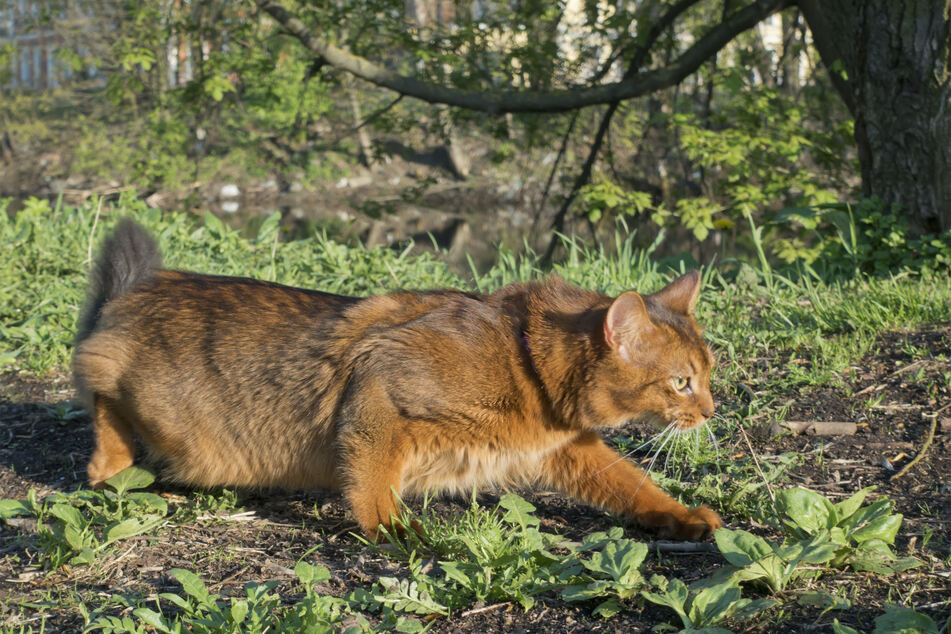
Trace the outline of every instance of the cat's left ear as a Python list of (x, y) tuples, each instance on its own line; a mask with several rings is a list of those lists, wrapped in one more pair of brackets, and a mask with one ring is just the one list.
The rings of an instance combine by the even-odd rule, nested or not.
[(650, 295), (652, 299), (666, 306), (672, 311), (687, 315), (692, 315), (699, 295), (701, 278), (697, 271), (689, 271), (664, 288)]
[(636, 344), (638, 338), (650, 332), (654, 327), (649, 317), (643, 298), (635, 292), (631, 291), (622, 294), (614, 300), (606, 314), (604, 324), (604, 334), (606, 342), (628, 363), (632, 363), (632, 346)]

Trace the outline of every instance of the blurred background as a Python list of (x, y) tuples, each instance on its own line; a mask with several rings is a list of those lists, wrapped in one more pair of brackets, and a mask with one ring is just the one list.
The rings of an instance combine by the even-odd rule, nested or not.
[[(268, 214), (279, 210), (287, 237), (306, 236), (319, 229), (338, 241), (442, 249), (458, 264), (491, 265), (500, 245), (509, 250), (534, 249), (549, 262), (563, 254), (553, 237), (559, 233), (610, 246), (618, 231), (645, 248), (663, 234), (657, 253), (699, 263), (757, 257), (757, 242), (772, 262), (828, 269), (838, 256), (852, 272), (857, 251), (870, 255), (900, 244), (907, 252), (865, 268), (915, 265), (914, 252), (929, 262), (951, 253), (946, 240), (951, 213), (939, 146), (949, 132), (948, 80), (931, 71), (947, 47), (947, 17), (922, 25), (928, 2), (903, 19), (897, 3), (867, 2), (861, 11), (844, 3), (768, 2), (634, 0), (629, 2), (401, 0), (273, 3), (266, 0), (110, 0), (2, 0), (0, 8), (0, 189), (8, 214), (44, 200), (54, 205), (131, 196), (159, 209), (209, 210), (252, 235)], [(308, 35), (372, 68), (444, 93), (356, 77), (353, 67), (304, 44)], [(587, 94), (606, 85), (631, 89), (634, 98), (603, 97), (568, 108), (546, 98)], [(491, 97), (492, 103), (458, 105), (458, 96)], [(536, 94), (542, 100), (527, 109), (516, 98)], [(932, 58), (922, 54), (922, 42), (935, 44)]]

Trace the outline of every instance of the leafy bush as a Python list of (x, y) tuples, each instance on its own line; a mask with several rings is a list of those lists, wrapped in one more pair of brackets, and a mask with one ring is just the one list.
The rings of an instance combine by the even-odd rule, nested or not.
[(812, 268), (823, 278), (851, 277), (863, 274), (881, 276), (903, 270), (925, 273), (951, 271), (951, 231), (939, 236), (928, 234), (913, 239), (909, 234), (908, 224), (900, 210), (887, 211), (879, 200), (873, 198), (860, 200), (855, 206), (843, 203), (825, 204), (808, 207), (797, 207), (781, 210), (773, 221), (776, 225), (799, 228), (802, 235), (796, 238), (784, 238), (776, 241), (775, 254), (788, 264), (799, 263)]

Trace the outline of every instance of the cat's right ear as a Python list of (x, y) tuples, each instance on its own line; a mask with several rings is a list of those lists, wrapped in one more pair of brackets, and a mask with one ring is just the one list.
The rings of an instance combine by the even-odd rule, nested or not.
[(654, 327), (649, 318), (643, 298), (636, 292), (628, 291), (616, 298), (608, 310), (604, 321), (604, 334), (607, 344), (613, 349), (628, 363), (632, 362), (631, 347), (639, 336)]

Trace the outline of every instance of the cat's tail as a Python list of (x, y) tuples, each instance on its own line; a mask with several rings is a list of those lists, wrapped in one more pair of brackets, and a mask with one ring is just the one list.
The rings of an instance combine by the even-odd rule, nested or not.
[(162, 268), (162, 256), (157, 242), (145, 228), (127, 216), (120, 220), (112, 234), (105, 240), (91, 271), (87, 297), (79, 318), (76, 340), (77, 345), (88, 337), (94, 329), (105, 304), (153, 277), (156, 270)]

